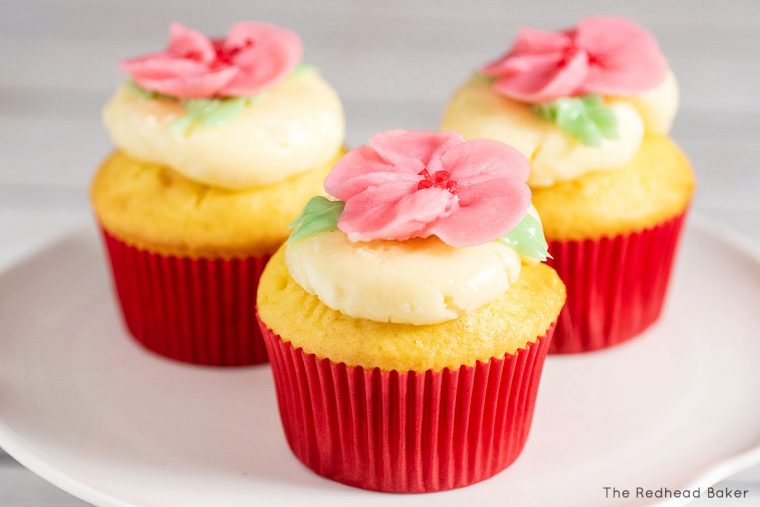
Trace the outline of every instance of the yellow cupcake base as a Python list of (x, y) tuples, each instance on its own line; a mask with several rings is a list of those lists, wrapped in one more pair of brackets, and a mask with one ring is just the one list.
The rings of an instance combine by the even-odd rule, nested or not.
[(650, 135), (645, 138), (635, 157), (622, 168), (588, 173), (576, 179), (556, 184), (550, 187), (533, 189), (533, 202), (542, 219), (545, 234), (548, 240), (567, 240), (590, 239), (631, 233), (657, 225), (681, 214), (688, 206), (695, 187), (695, 178), (688, 159), (671, 139), (662, 135)]
[(280, 248), (267, 265), (259, 282), (258, 309), (261, 319), (272, 331), (294, 347), (337, 363), (385, 370), (414, 371), (437, 370), (475, 364), (477, 360), (485, 361), (511, 353), (542, 336), (557, 318), (565, 300), (565, 287), (554, 270), (543, 264), (523, 266), (519, 280), (497, 299), (458, 319), (431, 325), (392, 324), (350, 317), (325, 305), (315, 296), (304, 291), (290, 276), (284, 258), (284, 248)]
[(279, 182), (244, 190), (227, 190), (193, 182), (167, 167), (133, 159), (117, 149), (100, 167), (91, 185), (91, 201), (100, 224), (112, 235), (131, 245), (157, 253), (193, 257), (235, 257), (268, 254), (274, 252), (289, 234), (288, 224), (298, 215), (311, 197), (323, 192), (323, 180), (343, 151), (323, 166), (289, 177)]

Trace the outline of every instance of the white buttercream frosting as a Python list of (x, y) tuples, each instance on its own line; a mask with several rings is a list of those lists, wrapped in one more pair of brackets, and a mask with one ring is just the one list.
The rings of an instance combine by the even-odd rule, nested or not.
[(393, 241), (351, 242), (342, 231), (333, 231), (289, 242), (286, 246), (286, 262), (292, 278), (306, 291), (317, 296), (325, 305), (352, 317), (377, 321), (421, 325), (438, 323), (454, 319), (466, 312), (470, 312), (503, 294), (519, 277), (522, 260), (512, 248), (498, 242), (492, 242), (468, 248), (452, 248), (434, 237), (401, 242)]
[(143, 97), (127, 86), (120, 87), (105, 107), (104, 120), (116, 146), (132, 157), (168, 166), (190, 179), (213, 186), (232, 189), (248, 188), (275, 182), (296, 174), (328, 163), (342, 146), (344, 135), (344, 116), (341, 102), (332, 88), (313, 70), (289, 77), (254, 98), (239, 115), (220, 125), (211, 126), (197, 125), (184, 135), (168, 127), (186, 113), (182, 104), (174, 99)]
[(677, 81), (673, 73), (669, 71), (661, 85), (649, 91), (639, 95), (622, 98), (619, 99), (626, 100), (634, 106), (642, 118), (646, 132), (666, 134), (670, 131), (679, 105), (679, 90)]
[(605, 102), (617, 119), (618, 139), (603, 139), (600, 146), (587, 146), (561, 131), (557, 126), (535, 114), (528, 104), (506, 98), (495, 91), (488, 80), (476, 75), (457, 91), (449, 103), (442, 121), (441, 129), (455, 131), (470, 139), (488, 138), (509, 144), (522, 152), (531, 162), (531, 174), (528, 183), (534, 187), (546, 187), (561, 181), (570, 180), (592, 171), (616, 169), (628, 162), (637, 151), (646, 131), (665, 133), (669, 130), (678, 107), (678, 90), (675, 78), (670, 71), (663, 83), (655, 89), (641, 95), (629, 97), (606, 97)]

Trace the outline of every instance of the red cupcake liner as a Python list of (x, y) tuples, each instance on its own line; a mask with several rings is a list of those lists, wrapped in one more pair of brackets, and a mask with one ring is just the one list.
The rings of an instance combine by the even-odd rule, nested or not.
[(223, 259), (165, 256), (128, 245), (101, 228), (109, 256), (115, 289), (119, 300), (124, 321), (132, 336), (147, 349), (168, 358), (189, 363), (213, 366), (241, 366), (266, 362), (268, 358), (254, 312), (258, 282), (269, 256)]
[(566, 241), (549, 241), (549, 251), (553, 257), (548, 262), (557, 272), (567, 287), (567, 301), (559, 317), (549, 354), (581, 353), (605, 348), (627, 341), (643, 331), (657, 320), (661, 312), (686, 212), (658, 225), (635, 233), (592, 240)]
[(462, 487), (488, 478), (504, 469), (518, 457), (528, 436), (542, 368), (550, 343), (554, 325), (541, 338), (512, 354), (456, 369), (404, 373), (352, 367), (319, 358), (287, 343), (261, 323), (262, 331), (269, 353), (284, 432), (292, 451), (306, 466), (324, 477), (356, 487), (387, 492), (431, 492)]

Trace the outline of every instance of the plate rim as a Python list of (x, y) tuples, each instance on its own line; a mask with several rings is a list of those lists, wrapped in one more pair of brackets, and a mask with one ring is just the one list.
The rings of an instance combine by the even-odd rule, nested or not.
[[(137, 507), (131, 502), (117, 498), (99, 488), (88, 484), (71, 476), (62, 470), (61, 466), (56, 467), (56, 461), (32, 445), (21, 442), (21, 438), (6, 424), (0, 415), (0, 448), (30, 471), (53, 485), (79, 499), (97, 505), (107, 505), (117, 507)], [(705, 467), (692, 480), (682, 487), (692, 489), (709, 487), (724, 479), (760, 463), (760, 438), (755, 445), (735, 454), (724, 457)], [(687, 227), (704, 233), (736, 250), (760, 266), (760, 246), (728, 225), (698, 212), (692, 212), (688, 218)], [(7, 276), (57, 244), (74, 235), (81, 234), (90, 228), (83, 225), (72, 227), (56, 235), (0, 270), (0, 278)], [(649, 504), (653, 506), (672, 507), (687, 505), (691, 500), (674, 498)]]

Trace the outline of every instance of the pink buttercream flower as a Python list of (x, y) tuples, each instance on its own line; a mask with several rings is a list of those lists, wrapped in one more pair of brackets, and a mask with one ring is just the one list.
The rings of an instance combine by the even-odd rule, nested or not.
[(147, 90), (175, 97), (191, 99), (253, 95), (271, 86), (289, 74), (301, 58), (302, 46), (298, 35), (285, 29), (259, 22), (240, 22), (232, 26), (226, 39), (211, 39), (200, 33), (177, 23), (171, 24), (169, 44), (165, 51), (135, 58), (122, 62), (119, 67), (133, 78), (136, 84)]
[(668, 64), (653, 36), (642, 27), (626, 19), (611, 17), (591, 17), (583, 20), (574, 29), (558, 32), (548, 32), (527, 28), (521, 29), (513, 46), (505, 56), (481, 68), (484, 74), (496, 78), (493, 86), (496, 91), (515, 100), (532, 103), (545, 103), (559, 98), (594, 93), (605, 95), (628, 95), (640, 93), (654, 88), (664, 80), (668, 69)]
[(526, 183), (530, 164), (520, 152), (502, 143), (486, 139), (467, 141), (457, 133), (392, 130), (372, 136), (368, 144), (352, 150), (339, 160), (325, 180), (325, 190), (337, 198), (346, 201), (337, 226), (353, 241), (398, 240), (436, 236), (453, 247), (473, 246), (495, 240), (509, 231), (521, 220), (530, 204), (531, 192)]

